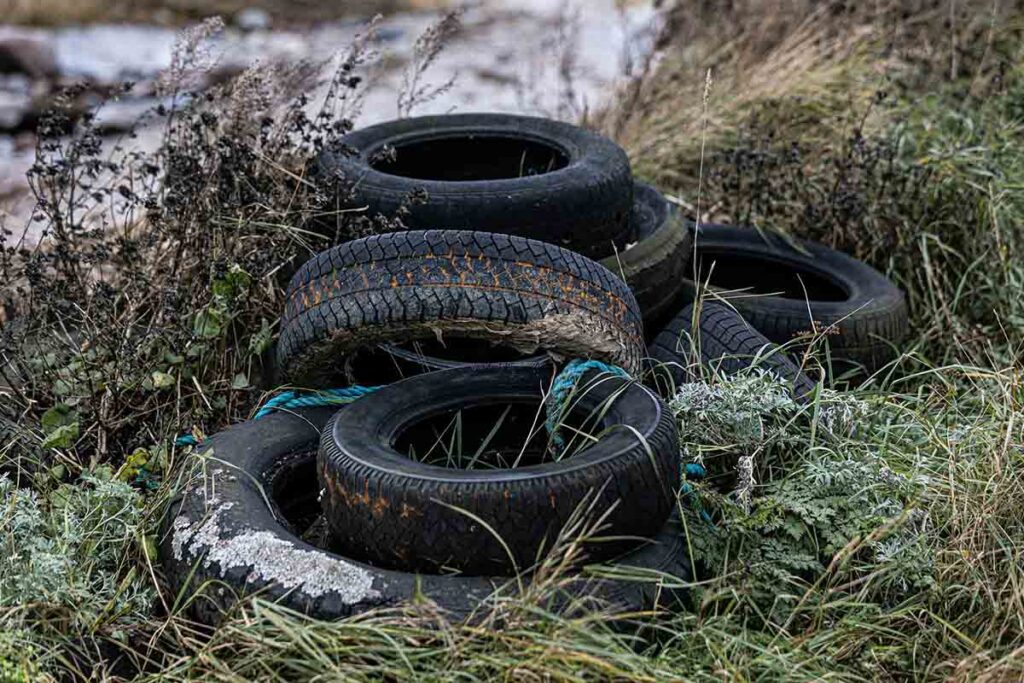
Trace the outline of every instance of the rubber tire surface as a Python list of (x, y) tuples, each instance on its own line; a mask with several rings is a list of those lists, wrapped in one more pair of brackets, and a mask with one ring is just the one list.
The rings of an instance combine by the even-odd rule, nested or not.
[(645, 328), (651, 331), (660, 329), (680, 307), (686, 291), (684, 283), (691, 255), (693, 234), (675, 208), (671, 206), (661, 193), (648, 184), (637, 182), (634, 187), (634, 201), (631, 222), (632, 247), (605, 258), (600, 263), (624, 279), (630, 287), (642, 312)]
[[(308, 466), (314, 471), (320, 432), (336, 408), (306, 408), (236, 425), (209, 438), (198, 450), (217, 459), (206, 467), (205, 478), (171, 501), (164, 518), (159, 552), (171, 595), (189, 599), (188, 610), (201, 623), (218, 624), (223, 612), (244, 596), (257, 595), (319, 618), (337, 619), (380, 607), (397, 605), (424, 594), (458, 619), (469, 614), (496, 589), (510, 583), (506, 578), (424, 575), (381, 569), (303, 542), (282, 516), (277, 504), (265, 495), (283, 468)], [(609, 603), (614, 609), (629, 612), (669, 605), (686, 597), (679, 589), (661, 589), (656, 581), (635, 582), (581, 578), (569, 584), (570, 594), (591, 594)], [(633, 566), (688, 580), (691, 575), (681, 525), (674, 515), (650, 541), (617, 560), (620, 565)], [(307, 495), (314, 499), (319, 494), (311, 474)]]
[[(754, 229), (714, 224), (702, 224), (696, 239), (697, 253), (710, 250), (728, 252), (764, 262), (766, 268), (794, 266), (813, 272), (838, 285), (846, 291), (847, 299), (840, 301), (810, 300), (772, 296), (752, 296), (748, 293), (729, 298), (729, 303), (770, 340), (782, 344), (804, 334), (811, 328), (810, 318), (821, 328), (831, 327), (836, 331), (827, 338), (834, 370), (861, 369), (869, 373), (874, 372), (896, 357), (895, 347), (905, 336), (908, 326), (908, 311), (903, 293), (886, 277), (865, 263), (818, 243), (800, 239), (792, 241), (807, 254), (799, 252), (778, 235), (763, 235)], [(684, 280), (687, 301), (694, 301), (698, 289), (691, 279)]]
[[(378, 124), (352, 132), (341, 139), (342, 149), (322, 152), (315, 161), (311, 174), (321, 182), (340, 185), (339, 192), (352, 191), (349, 207), (366, 207), (369, 215), (393, 216), (406, 204), (411, 212), (401, 220), (409, 229), (456, 229), (481, 230), (545, 240), (597, 258), (612, 253), (614, 242), (621, 248), (626, 241), (633, 189), (630, 164), (624, 151), (607, 138), (569, 124), (542, 118), (492, 113), (472, 113), (407, 118)], [(395, 175), (375, 169), (370, 163), (386, 146), (400, 150), (403, 145), (459, 138), (485, 139), (494, 137), (519, 139), (529, 143), (540, 143), (559, 150), (568, 160), (567, 166), (539, 175), (485, 180), (429, 180)], [(426, 201), (409, 205), (409, 195), (417, 190), (426, 190)], [(459, 158), (438, 158), (437, 164), (460, 164)]]
[[(642, 385), (619, 377), (604, 377), (577, 394), (580, 411), (598, 411), (610, 400), (600, 423), (601, 439), (569, 458), (510, 469), (454, 469), (415, 461), (392, 446), (406, 428), (427, 418), (471, 406), (542, 401), (542, 392), (553, 376), (549, 370), (522, 366), (490, 365), (439, 371), (407, 379), (368, 395), (337, 415), (322, 435), (318, 472), (325, 493), (322, 502), (327, 521), (339, 541), (377, 565), (426, 570), (453, 568), (468, 574), (506, 573), (532, 566), (542, 546), (547, 549), (589, 494), (596, 515), (618, 506), (608, 515), (602, 537), (648, 537), (658, 531), (673, 509), (679, 469), (679, 451), (675, 421), (659, 397)], [(588, 556), (601, 560), (622, 552), (623, 544), (604, 542), (587, 545)], [(628, 427), (606, 431), (615, 424)]]
[[(632, 291), (642, 313), (645, 330), (659, 330), (682, 305), (680, 300), (684, 293), (683, 280), (689, 260), (692, 246), (692, 234), (679, 214), (654, 187), (637, 181), (634, 186), (634, 205), (631, 214), (630, 234), (633, 245), (620, 253), (603, 259), (600, 264), (624, 279)], [(389, 345), (382, 345), (381, 350), (389, 354), (413, 373), (464, 366), (472, 363), (436, 357)], [(525, 364), (550, 365), (551, 360), (543, 355), (523, 360)]]
[(541, 350), (567, 357), (590, 357), (616, 364), (630, 372), (638, 372), (643, 351), (643, 327), (637, 304), (627, 286), (607, 269), (580, 255), (553, 245), (513, 236), (467, 231), (406, 231), (372, 236), (339, 245), (319, 254), (301, 267), (289, 286), (277, 350), (277, 364), (284, 380), (307, 386), (322, 387), (335, 385), (343, 375), (343, 356), (360, 348), (443, 335), (481, 339), (529, 354)]
[[(789, 384), (796, 399), (801, 401), (808, 400), (815, 388), (815, 382), (797, 367), (791, 359), (734, 310), (720, 303), (704, 301), (699, 310), (699, 319), (694, 321), (694, 304), (688, 305), (657, 335), (648, 348), (648, 354), (652, 363), (649, 380), (663, 396), (672, 396), (680, 384), (700, 380), (700, 373), (694, 370), (697, 365), (729, 375), (755, 365), (770, 371)], [(696, 335), (690, 334), (696, 321)], [(699, 358), (695, 358), (694, 350), (698, 351)]]

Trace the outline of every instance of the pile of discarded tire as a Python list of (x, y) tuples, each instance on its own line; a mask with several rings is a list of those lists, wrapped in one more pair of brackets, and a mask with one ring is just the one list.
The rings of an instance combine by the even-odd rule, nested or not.
[[(197, 446), (196, 471), (168, 508), (161, 548), (167, 580), (200, 620), (213, 622), (242, 596), (256, 594), (318, 617), (337, 618), (426, 596), (454, 615), (469, 614), (501, 585), (526, 580), (566, 532), (589, 514), (599, 519), (596, 537), (581, 539), (582, 553), (566, 595), (591, 595), (628, 612), (681, 603), (690, 568), (676, 508), (681, 479), (676, 424), (664, 401), (701, 366), (731, 373), (757, 362), (786, 380), (801, 401), (813, 395), (816, 385), (782, 347), (812, 325), (825, 326), (835, 360), (872, 372), (890, 361), (906, 320), (903, 295), (872, 268), (821, 245), (767, 237), (749, 228), (692, 224), (653, 187), (634, 181), (626, 154), (607, 139), (568, 124), (516, 115), (472, 114), (404, 119), (359, 130), (317, 160), (311, 176), (337, 198), (337, 209), (400, 218), (405, 229), (338, 244), (305, 263), (291, 278), (275, 353), (280, 383), (298, 388), (254, 419), (216, 434)], [(460, 416), (460, 439), (477, 444), (472, 467), (418, 458), (455, 414)], [(593, 563), (639, 568), (649, 579), (632, 580), (586, 571)], [(729, 304), (698, 301), (698, 283)], [(510, 455), (500, 447), (502, 433), (518, 444)]]

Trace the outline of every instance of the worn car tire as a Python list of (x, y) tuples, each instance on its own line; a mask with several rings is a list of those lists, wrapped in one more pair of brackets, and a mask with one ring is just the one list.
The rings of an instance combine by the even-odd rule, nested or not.
[(686, 291), (684, 283), (692, 247), (692, 232), (674, 207), (652, 186), (637, 182), (634, 188), (634, 207), (631, 220), (631, 244), (627, 249), (602, 259), (601, 264), (625, 280), (634, 294), (641, 311), (646, 329), (650, 331), (659, 329), (678, 310)]
[[(316, 452), (322, 428), (337, 408), (308, 408), (243, 423), (210, 437), (199, 449), (207, 462), (182, 493), (172, 500), (166, 512), (160, 542), (160, 555), (172, 602), (203, 623), (216, 624), (224, 612), (245, 596), (256, 595), (322, 619), (337, 619), (378, 607), (395, 606), (419, 596), (427, 596), (457, 619), (468, 615), (496, 589), (509, 583), (509, 578), (416, 574), (382, 569), (311, 545), (300, 538), (303, 529), (293, 527), (285, 507), (303, 506), (318, 512), (316, 479)], [(592, 594), (618, 611), (631, 612), (661, 606), (669, 607), (686, 597), (673, 579), (662, 589), (658, 580), (634, 581), (587, 578), (587, 567), (566, 589), (573, 594)], [(683, 534), (677, 517), (671, 518), (653, 538), (617, 560), (617, 564), (637, 567), (651, 573), (690, 580)]]
[[(313, 163), (312, 176), (343, 198), (343, 205), (365, 209), (369, 215), (397, 216), (401, 207), (409, 208), (402, 220), (406, 228), (483, 230), (545, 240), (588, 255), (604, 256), (626, 243), (633, 188), (630, 165), (625, 152), (607, 138), (566, 123), (541, 118), (495, 113), (472, 113), (407, 118), (370, 126), (345, 135), (339, 147), (323, 151)], [(421, 194), (416, 201), (409, 201), (414, 192)], [(394, 159), (387, 159), (389, 149), (394, 151)]]
[[(828, 331), (827, 338), (833, 372), (852, 370), (874, 372), (897, 357), (896, 346), (907, 333), (908, 315), (904, 294), (888, 278), (866, 264), (818, 243), (800, 239), (788, 241), (780, 236), (763, 234), (754, 229), (714, 224), (702, 224), (695, 238), (695, 267), (703, 280), (712, 272), (710, 285), (720, 290), (748, 289), (739, 294), (721, 293), (751, 325), (772, 341), (782, 344), (807, 334), (814, 327)], [(687, 300), (694, 300), (698, 288), (692, 280), (686, 280)], [(754, 296), (774, 292), (783, 292), (779, 295)]]
[(583, 256), (556, 246), (514, 236), (466, 231), (407, 231), (373, 236), (342, 244), (319, 254), (300, 268), (289, 287), (277, 350), (278, 368), (285, 380), (306, 386), (327, 387), (342, 381), (345, 357), (361, 348), (372, 348), (381, 343), (444, 338), (468, 340), (481, 346), (513, 349), (527, 356), (539, 350), (566, 357), (590, 357), (616, 364), (631, 372), (638, 371), (643, 349), (643, 327), (638, 307), (628, 287), (608, 270)]
[[(649, 185), (637, 182), (634, 187), (634, 207), (631, 213), (630, 246), (618, 254), (603, 259), (600, 263), (626, 281), (638, 302), (646, 331), (659, 330), (681, 306), (680, 300), (684, 293), (683, 281), (692, 245), (692, 233), (677, 212), (659, 192)], [(362, 364), (364, 372), (355, 380), (370, 383), (380, 383), (433, 370), (464, 366), (471, 362), (434, 356), (428, 352), (400, 347), (393, 344), (381, 344), (378, 362), (369, 361)], [(552, 361), (546, 355), (521, 360), (524, 364), (547, 365)], [(377, 372), (371, 372), (370, 364), (376, 367)]]
[(730, 375), (755, 365), (770, 371), (787, 382), (798, 400), (805, 401), (812, 395), (816, 385), (784, 352), (766, 338), (734, 310), (725, 305), (705, 300), (700, 306), (698, 319), (694, 321), (694, 304), (687, 305), (655, 338), (647, 349), (652, 366), (648, 373), (648, 381), (664, 396), (672, 396), (680, 384), (700, 380), (699, 366)]
[[(325, 494), (322, 501), (327, 521), (340, 542), (378, 565), (435, 571), (446, 567), (470, 574), (504, 573), (533, 565), (541, 547), (548, 548), (582, 503), (588, 499), (596, 515), (610, 511), (601, 537), (648, 537), (659, 529), (673, 509), (680, 465), (675, 420), (658, 397), (642, 385), (619, 377), (604, 376), (581, 392), (575, 404), (579, 413), (599, 413), (600, 439), (571, 457), (509, 469), (462, 469), (424, 463), (408, 457), (394, 446), (405, 431), (429, 418), (480, 405), (540, 403), (553, 373), (543, 368), (501, 365), (488, 365), (439, 371), (403, 380), (367, 396), (334, 418), (323, 433), (318, 471)], [(602, 559), (623, 551), (620, 542), (587, 543), (589, 557)]]

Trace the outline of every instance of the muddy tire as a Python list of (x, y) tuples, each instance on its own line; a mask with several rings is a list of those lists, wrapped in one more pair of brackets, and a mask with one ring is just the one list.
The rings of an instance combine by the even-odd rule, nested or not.
[(401, 221), (410, 229), (455, 229), (480, 230), (546, 240), (588, 255), (604, 256), (626, 243), (633, 187), (629, 162), (624, 152), (607, 138), (565, 123), (540, 118), (493, 113), (414, 117), (373, 125), (344, 136), (341, 147), (323, 152), (314, 162), (311, 175), (343, 199), (342, 206), (364, 208), (369, 216), (395, 217), (405, 207), (409, 208)]
[[(429, 571), (452, 569), (475, 575), (511, 572), (532, 566), (543, 548), (550, 549), (562, 529), (586, 499), (596, 517), (610, 510), (601, 537), (644, 538), (656, 534), (674, 507), (680, 465), (675, 421), (661, 400), (645, 387), (620, 377), (586, 375), (574, 403), (575, 416), (595, 415), (591, 432), (600, 438), (567, 458), (544, 461), (545, 446), (508, 445), (509, 461), (522, 454), (534, 464), (511, 468), (492, 454), (476, 455), (488, 466), (475, 469), (420, 462), (399, 449), (404, 435), (425, 427), (426, 420), (462, 411), (466, 444), (474, 427), (482, 438), (498, 421), (472, 417), (468, 409), (486, 406), (540, 404), (553, 374), (548, 370), (518, 366), (489, 365), (440, 371), (411, 378), (379, 390), (339, 413), (322, 433), (318, 475), (325, 492), (322, 502), (327, 520), (339, 542), (379, 566)], [(518, 423), (515, 415), (503, 426), (518, 436), (537, 429), (545, 440), (536, 412), (525, 409)], [(605, 541), (585, 544), (589, 558), (604, 559), (623, 552), (623, 544)]]
[(626, 281), (635, 297), (642, 313), (645, 327), (649, 332), (660, 329), (680, 307), (686, 291), (684, 284), (692, 249), (692, 234), (677, 210), (652, 186), (637, 182), (634, 188), (634, 206), (631, 219), (631, 246), (617, 254), (602, 259), (601, 264)]
[(277, 350), (277, 364), (284, 380), (311, 387), (331, 386), (345, 380), (344, 358), (361, 348), (372, 348), (382, 343), (430, 339), (508, 350), (527, 356), (542, 351), (561, 357), (590, 357), (615, 364), (636, 373), (643, 351), (643, 328), (637, 304), (627, 286), (604, 267), (571, 251), (533, 240), (497, 234), (463, 231), (409, 231), (372, 236), (340, 245), (323, 252), (300, 268), (289, 287)]
[(651, 366), (646, 380), (664, 396), (672, 396), (680, 384), (701, 380), (700, 367), (729, 375), (754, 366), (768, 370), (788, 383), (796, 400), (805, 401), (811, 397), (816, 385), (786, 354), (751, 325), (733, 309), (719, 303), (704, 301), (700, 307), (698, 316), (695, 320), (693, 303), (687, 306), (657, 335), (648, 348)]
[[(302, 539), (319, 510), (315, 470), (320, 431), (336, 409), (316, 408), (278, 414), (237, 425), (208, 439), (198, 450), (210, 458), (168, 507), (160, 540), (160, 553), (170, 601), (203, 623), (214, 624), (244, 596), (259, 594), (262, 598), (323, 619), (337, 619), (378, 607), (399, 605), (420, 594), (430, 598), (455, 619), (468, 615), (495, 590), (510, 583), (506, 578), (422, 575), (380, 569), (343, 555), (318, 548)], [(660, 590), (658, 580), (631, 582), (579, 578), (569, 590), (594, 595), (622, 611), (639, 611), (657, 605), (669, 605), (685, 597), (679, 589)], [(618, 563), (688, 580), (690, 575), (681, 528), (674, 517), (647, 543), (618, 559)]]
[[(907, 333), (908, 313), (903, 292), (886, 277), (866, 264), (818, 243), (797, 239), (791, 240), (795, 247), (778, 235), (764, 235), (753, 229), (706, 223), (695, 237), (695, 266), (703, 279), (711, 273), (711, 286), (719, 290), (745, 290), (734, 295), (722, 294), (750, 324), (772, 341), (781, 344), (806, 336), (814, 327), (826, 333), (833, 375), (852, 370), (874, 372), (898, 356), (897, 346)], [(696, 298), (697, 287), (692, 280), (686, 280), (687, 300)]]

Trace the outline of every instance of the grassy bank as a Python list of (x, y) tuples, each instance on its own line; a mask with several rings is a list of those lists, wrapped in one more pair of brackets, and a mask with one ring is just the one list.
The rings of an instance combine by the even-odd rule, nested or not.
[[(148, 677), (159, 680), (347, 679), (670, 680), (1015, 680), (1024, 676), (1024, 489), (1021, 264), (1017, 254), (1024, 228), (1024, 82), (1020, 9), (1005, 3), (925, 3), (904, 15), (823, 12), (804, 5), (747, 2), (717, 14), (694, 2), (674, 11), (664, 59), (599, 121), (630, 149), (636, 170), (703, 216), (819, 238), (869, 261), (907, 289), (913, 329), (905, 357), (859, 388), (823, 391), (812, 406), (798, 406), (768, 378), (757, 375), (687, 385), (673, 400), (685, 457), (705, 463), (710, 476), (680, 503), (697, 572), (690, 611), (630, 617), (648, 628), (641, 641), (601, 610), (566, 616), (547, 607), (558, 577), (484, 608), (482, 622), (451, 623), (430, 604), (323, 624), (255, 600), (212, 632), (190, 622), (181, 602), (164, 588), (154, 550), (157, 523), (188, 450), (171, 445), (181, 432), (209, 433), (248, 416), (262, 398), (263, 359), (281, 307), (281, 273), (329, 241), (381, 229), (371, 221), (339, 213), (301, 177), (304, 161), (348, 127), (343, 116), (357, 94), (366, 56), (357, 45), (339, 72), (323, 117), (310, 121), (271, 97), (277, 75), (253, 72), (204, 110), (181, 114), (154, 158), (127, 159), (106, 185), (87, 132), (68, 142), (55, 118), (33, 181), (55, 246), (47, 251), (5, 249), (3, 302), (20, 320), (3, 328), (0, 394), (0, 680)], [(117, 230), (98, 234), (84, 219), (99, 206)], [(334, 218), (330, 239), (313, 232), (314, 218)]]

